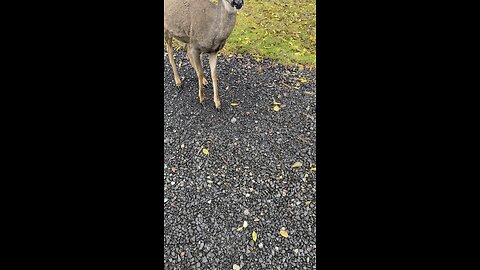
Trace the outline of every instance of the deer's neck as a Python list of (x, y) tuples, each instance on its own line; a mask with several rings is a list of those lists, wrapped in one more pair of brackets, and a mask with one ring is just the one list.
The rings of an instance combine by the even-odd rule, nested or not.
[(236, 15), (237, 11), (230, 4), (224, 0), (219, 0), (217, 6), (215, 23), (212, 26), (214, 31), (216, 35), (216, 39), (227, 39), (231, 33), (235, 25), (236, 19)]

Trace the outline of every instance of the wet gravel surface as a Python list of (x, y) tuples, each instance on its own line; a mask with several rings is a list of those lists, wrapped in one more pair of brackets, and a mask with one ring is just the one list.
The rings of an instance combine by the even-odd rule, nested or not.
[[(269, 61), (258, 62), (248, 57), (219, 57), (218, 66), (219, 87), (222, 109), (219, 113), (214, 108), (212, 87), (205, 88), (206, 106), (199, 105), (197, 78), (184, 53), (182, 49), (174, 55), (184, 85), (183, 89), (176, 88), (167, 54), (164, 52), (165, 71), (164, 114), (164, 269), (313, 269), (316, 269), (316, 173), (310, 169), (316, 166), (316, 88), (314, 72), (274, 64)], [(211, 82), (207, 58), (203, 58), (207, 79)], [(281, 103), (279, 112), (274, 111), (274, 102)], [(291, 168), (295, 162), (302, 162), (301, 168)], [(251, 239), (254, 230), (258, 235), (256, 243)], [(288, 233), (288, 238), (283, 237), (279, 232), (283, 229)], [(247, 226), (239, 231), (245, 221)]]

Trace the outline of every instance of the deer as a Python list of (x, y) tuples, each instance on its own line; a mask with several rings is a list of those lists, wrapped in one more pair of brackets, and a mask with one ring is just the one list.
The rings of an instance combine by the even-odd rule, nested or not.
[(164, 39), (167, 49), (170, 64), (172, 67), (175, 83), (178, 88), (182, 87), (182, 82), (178, 74), (173, 54), (172, 41), (173, 38), (185, 44), (185, 47), (188, 59), (195, 71), (198, 78), (199, 90), (198, 95), (200, 104), (205, 105), (205, 100), (204, 87), (210, 83), (205, 79), (201, 58), (201, 54), (208, 54), (208, 57), (213, 85), (214, 95), (214, 103), (218, 112), (221, 108), (221, 102), (219, 97), (218, 88), (217, 67), (218, 52), (223, 48), (235, 25), (237, 12), (243, 7), (243, 0), (218, 0), (217, 5), (208, 0), (164, 0)]

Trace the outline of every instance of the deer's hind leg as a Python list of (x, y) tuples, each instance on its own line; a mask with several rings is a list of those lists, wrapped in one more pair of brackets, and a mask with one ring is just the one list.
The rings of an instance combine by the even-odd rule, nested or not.
[(170, 64), (171, 64), (174, 75), (175, 82), (177, 87), (181, 87), (182, 83), (177, 71), (176, 65), (174, 60), (172, 44), (172, 37), (168, 31), (164, 31), (164, 34), (165, 42), (167, 46), (167, 50)]

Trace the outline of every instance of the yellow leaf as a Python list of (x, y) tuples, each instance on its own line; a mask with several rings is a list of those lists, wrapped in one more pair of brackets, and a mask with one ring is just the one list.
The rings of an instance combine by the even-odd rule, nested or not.
[(237, 227), (237, 232), (244, 230), (243, 229), (243, 227), (239, 227), (238, 229)]
[(233, 107), (239, 106), (240, 105), (236, 103), (232, 103), (232, 104), (229, 105)]
[(301, 162), (297, 162), (293, 164), (292, 167), (293, 168), (298, 168), (302, 166), (303, 164)]
[(257, 239), (257, 234), (254, 230), (252, 233), (252, 238), (255, 243)]
[(281, 103), (274, 101), (273, 104), (276, 105), (281, 105)]
[(309, 81), (305, 78), (302, 78), (300, 79), (302, 83), (305, 83)]
[(280, 111), (280, 107), (277, 105), (272, 109), (276, 112)]
[(209, 155), (209, 150), (208, 149), (204, 149), (202, 150), (203, 154), (208, 155)]
[(286, 230), (281, 230), (280, 232), (281, 236), (286, 237), (284, 238), (288, 238), (289, 237), (288, 232), (284, 231)]
[(253, 192), (254, 189), (253, 188), (249, 188), (249, 191), (252, 192)]
[(316, 172), (316, 167), (312, 167), (314, 168), (311, 168), (311, 172), (312, 171)]

